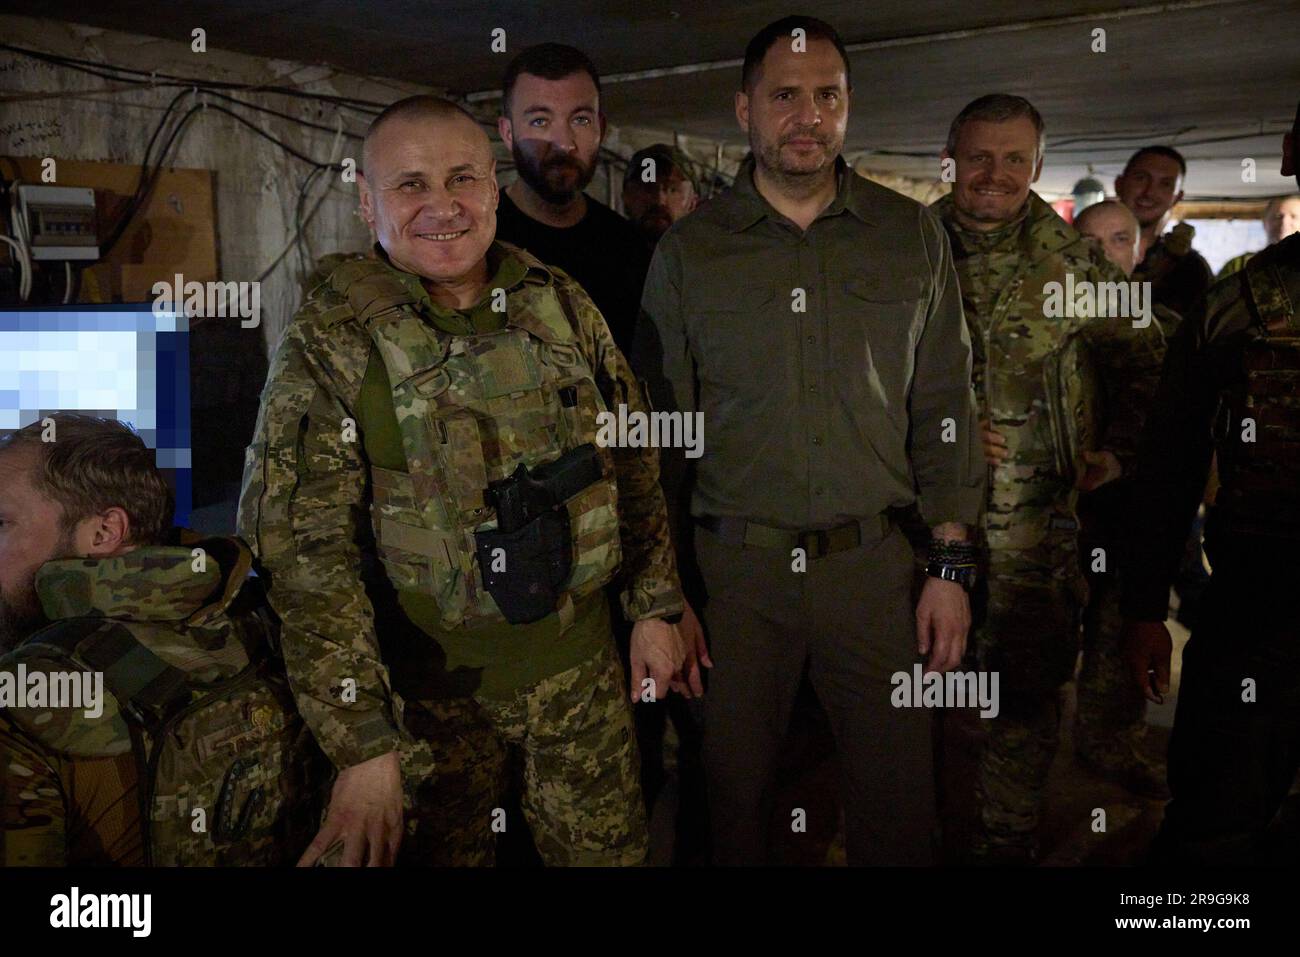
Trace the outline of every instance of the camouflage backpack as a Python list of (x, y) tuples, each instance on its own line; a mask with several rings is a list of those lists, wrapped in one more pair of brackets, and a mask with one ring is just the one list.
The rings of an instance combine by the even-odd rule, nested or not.
[[(1217, 522), (1226, 519), (1232, 526), (1248, 533), (1300, 540), (1300, 491), (1296, 490), (1300, 468), (1300, 236), (1293, 236), (1249, 259), (1244, 269), (1246, 287), (1260, 321), (1242, 352), (1240, 382), (1222, 395), (1215, 430), (1220, 487), (1216, 499)], [(1247, 440), (1252, 423), (1254, 435)]]
[[(265, 605), (255, 578), (246, 580), (248, 550), (233, 540), (241, 552), (218, 600), (204, 603), (182, 620), (87, 616), (61, 618), (30, 637), (0, 661), (0, 668), (45, 672), (52, 687), (58, 675), (76, 671), (103, 674), (102, 714), (91, 717), (78, 708), (12, 709), (10, 716), (48, 750), (70, 757), (110, 757), (133, 751), (136, 758), (145, 864), (161, 866), (293, 865), (318, 827), (330, 767), (297, 711), (276, 646), (279, 625)], [(190, 547), (137, 549), (147, 566), (150, 586), (201, 594), (221, 581), (192, 574)], [(38, 594), (60, 594), (59, 575), (75, 575), (101, 563), (50, 562), (37, 573)], [(215, 549), (219, 540), (209, 539), (203, 545)]]

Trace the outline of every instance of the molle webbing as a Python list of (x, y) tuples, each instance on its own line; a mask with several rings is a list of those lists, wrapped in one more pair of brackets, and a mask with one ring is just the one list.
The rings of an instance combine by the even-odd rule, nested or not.
[[(1269, 336), (1300, 336), (1300, 318), (1296, 311), (1296, 289), (1288, 290), (1280, 272), (1274, 264), (1265, 257), (1257, 255), (1251, 258), (1244, 268), (1252, 300)], [(1286, 331), (1279, 333), (1279, 327)]]

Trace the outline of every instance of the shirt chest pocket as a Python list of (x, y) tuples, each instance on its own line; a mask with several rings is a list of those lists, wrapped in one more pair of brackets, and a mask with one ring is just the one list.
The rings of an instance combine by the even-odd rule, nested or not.
[(898, 277), (846, 278), (832, 284), (832, 293), (836, 299), (831, 310), (831, 356), (839, 368), (841, 381), (875, 386), (886, 396), (900, 396), (905, 392), (912, 375), (915, 349), (924, 323), (924, 291), (921, 276)]
[(774, 283), (749, 283), (741, 288), (717, 289), (701, 295), (690, 305), (688, 335), (702, 386), (719, 385), (743, 392), (770, 383), (781, 357), (790, 353), (791, 345), (786, 339), (794, 322), (790, 299), (781, 300)]

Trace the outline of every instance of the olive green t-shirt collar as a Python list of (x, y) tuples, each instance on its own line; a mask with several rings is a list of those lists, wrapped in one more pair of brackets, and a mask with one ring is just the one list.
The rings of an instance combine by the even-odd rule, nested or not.
[[(733, 209), (730, 226), (732, 232), (740, 232), (767, 217), (783, 222), (787, 221), (759, 192), (752, 178), (756, 163), (751, 152), (742, 163), (736, 175), (732, 191)], [(834, 216), (847, 210), (864, 223), (871, 224), (866, 193), (858, 182), (860, 178), (850, 168), (842, 156), (836, 156), (835, 165), (838, 186), (835, 198), (817, 219)]]
[(379, 245), (375, 247), (376, 255), (389, 266), (411, 293), (419, 310), (428, 316), (437, 327), (455, 335), (471, 335), (492, 332), (505, 327), (507, 312), (493, 309), (494, 291), (500, 287), (508, 294), (527, 282), (550, 284), (553, 280), (552, 274), (538, 263), (527, 263), (500, 242), (494, 241), (489, 248), (486, 257), (491, 277), (478, 301), (466, 309), (458, 309), (433, 302), (420, 277), (393, 265)]

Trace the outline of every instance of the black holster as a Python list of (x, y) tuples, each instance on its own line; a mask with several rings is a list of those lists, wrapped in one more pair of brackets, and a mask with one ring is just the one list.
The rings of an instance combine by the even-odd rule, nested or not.
[(510, 624), (524, 624), (539, 620), (555, 611), (562, 586), (571, 574), (573, 558), (570, 517), (564, 502), (603, 477), (598, 451), (588, 443), (530, 472), (522, 463), (508, 479), (490, 483), (484, 497), (497, 511), (498, 529), (475, 532), (477, 556), (484, 586)]
[[(556, 610), (561, 587), (571, 574), (572, 550), (569, 513), (563, 505), (557, 505), (513, 532), (503, 532), (498, 529), (475, 532), (478, 559), (484, 586), (510, 624), (524, 624), (543, 619)], [(499, 567), (504, 564), (501, 571), (493, 571), (494, 563)]]

